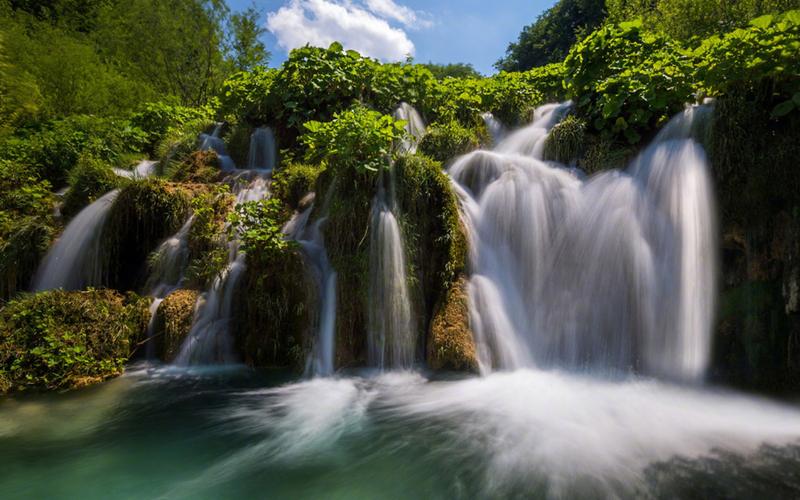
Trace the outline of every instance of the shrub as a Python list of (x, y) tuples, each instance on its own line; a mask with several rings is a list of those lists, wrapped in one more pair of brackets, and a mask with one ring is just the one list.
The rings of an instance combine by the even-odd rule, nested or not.
[(240, 243), (240, 248), (248, 254), (250, 259), (258, 259), (267, 263), (295, 243), (286, 240), (281, 229), (284, 222), (283, 208), (279, 200), (271, 198), (262, 200), (248, 202), (237, 205), (234, 211), (229, 214), (228, 218), (231, 228), (238, 236)]
[(70, 218), (75, 215), (86, 206), (109, 191), (121, 185), (121, 178), (116, 175), (108, 164), (90, 157), (82, 157), (69, 174), (70, 187), (64, 198), (61, 212), (65, 217)]
[(121, 374), (125, 363), (136, 349), (137, 343), (146, 329), (150, 315), (148, 309), (150, 300), (131, 294), (124, 296), (112, 291), (89, 290), (81, 292), (54, 291), (24, 296), (13, 301), (0, 311), (0, 378), (5, 378), (12, 391), (39, 390), (62, 390), (85, 386)]
[(332, 121), (323, 123), (314, 121), (305, 124), (306, 133), (301, 137), (301, 142), (307, 147), (306, 160), (313, 163), (324, 162), (336, 171), (353, 170), (362, 176), (374, 173), (388, 164), (391, 157), (393, 143), (404, 135), (404, 122), (396, 120), (388, 115), (383, 115), (360, 106), (356, 106), (348, 110), (335, 115)]
[(211, 122), (212, 111), (208, 106), (192, 108), (164, 102), (152, 102), (144, 105), (131, 115), (130, 122), (144, 133), (144, 151), (151, 155), (155, 155), (158, 144), (173, 130), (180, 130), (185, 127), (198, 125), (204, 126)]
[(314, 191), (316, 181), (321, 171), (321, 167), (295, 163), (290, 163), (277, 170), (273, 177), (273, 181), (271, 187), (274, 198), (281, 200), (284, 204), (293, 209), (299, 208), (300, 203), (303, 197), (310, 192)]
[(219, 185), (214, 187), (208, 192), (199, 194), (191, 200), (192, 213), (194, 218), (189, 234), (188, 242), (189, 250), (189, 262), (186, 273), (187, 285), (205, 289), (224, 268), (227, 262), (228, 252), (225, 240), (226, 217), (234, 202), (227, 185)]
[(568, 96), (575, 101), (577, 113), (598, 131), (609, 137), (623, 137), (631, 144), (638, 144), (642, 137), (658, 127), (693, 98), (689, 56), (673, 41), (663, 36), (642, 32), (641, 20), (617, 25), (608, 25), (596, 31), (574, 46), (564, 63), (568, 75), (565, 80)]
[(232, 75), (224, 82), (221, 94), (219, 113), (227, 119), (235, 118), (254, 125), (262, 123), (266, 118), (270, 117), (275, 106), (270, 100), (272, 96), (272, 86), (278, 74), (278, 70), (257, 67), (251, 72), (239, 72)]
[(456, 157), (467, 153), (479, 147), (480, 143), (478, 136), (473, 131), (462, 126), (457, 121), (450, 121), (448, 122), (431, 124), (428, 128), (427, 133), (420, 142), (418, 150), (433, 159), (444, 163), (451, 160)]

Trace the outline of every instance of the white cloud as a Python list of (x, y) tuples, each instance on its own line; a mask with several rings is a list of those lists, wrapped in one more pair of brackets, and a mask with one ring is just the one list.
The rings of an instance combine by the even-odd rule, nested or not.
[[(276, 11), (268, 14), (266, 27), (276, 36), (279, 46), (289, 50), (307, 45), (326, 47), (335, 41), (341, 42), (345, 48), (355, 50), (367, 56), (394, 61), (405, 59), (407, 55), (414, 55), (415, 46), (402, 29), (391, 27), (387, 20), (378, 16), (392, 17), (387, 12), (369, 11), (355, 5), (347, 0), (292, 0), (287, 4)], [(393, 5), (398, 8), (396, 15), (403, 15), (403, 8), (390, 0), (367, 0), (368, 4), (373, 3), (389, 8)]]
[(432, 23), (428, 20), (420, 17), (416, 11), (406, 6), (400, 5), (391, 0), (365, 0), (366, 7), (375, 14), (384, 18), (397, 21), (408, 27), (413, 29), (420, 28), (427, 28), (432, 26)]

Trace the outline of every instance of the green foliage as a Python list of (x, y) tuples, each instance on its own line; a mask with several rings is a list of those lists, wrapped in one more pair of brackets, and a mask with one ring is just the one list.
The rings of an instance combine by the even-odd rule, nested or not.
[(606, 137), (624, 137), (631, 144), (639, 143), (642, 136), (663, 123), (692, 99), (691, 58), (673, 41), (663, 36), (642, 32), (640, 21), (617, 25), (608, 25), (594, 32), (574, 47), (565, 61), (567, 75), (565, 83), (569, 97), (575, 101), (577, 113)]
[(121, 179), (112, 170), (110, 165), (90, 157), (82, 157), (71, 171), (69, 175), (69, 182), (70, 188), (65, 195), (61, 209), (62, 214), (69, 219), (86, 206), (109, 191), (121, 185)]
[(313, 163), (324, 162), (337, 171), (346, 170), (353, 170), (360, 175), (369, 175), (378, 171), (388, 164), (391, 159), (393, 143), (403, 136), (405, 123), (360, 106), (335, 114), (333, 120), (324, 123), (314, 121), (304, 124), (307, 131), (301, 138), (301, 142), (307, 147), (306, 160)]
[(212, 150), (207, 151), (196, 151), (192, 153), (181, 162), (171, 161), (166, 169), (166, 175), (170, 180), (178, 182), (205, 183), (211, 183), (219, 180), (221, 176), (221, 172), (217, 153)]
[(495, 64), (496, 69), (508, 71), (521, 71), (562, 61), (574, 43), (601, 24), (605, 18), (604, 1), (592, 0), (559, 0), (555, 5), (546, 11), (532, 24), (524, 28), (517, 42), (509, 44), (505, 57)]
[(32, 77), (9, 62), (4, 49), (2, 32), (0, 32), (0, 135), (15, 127), (33, 119), (37, 115), (42, 99), (39, 89)]
[(429, 63), (419, 65), (430, 71), (436, 79), (441, 80), (449, 77), (454, 78), (481, 78), (482, 76), (473, 66), (472, 64), (456, 63), (448, 64), (437, 64), (429, 62)]
[(70, 292), (56, 291), (24, 296), (9, 303), (0, 312), (0, 373), (8, 382), (12, 391), (40, 390), (62, 390), (85, 386), (121, 374), (125, 363), (135, 350), (136, 344), (146, 329), (149, 318), (149, 300), (130, 294), (124, 297), (113, 291), (90, 290), (83, 292)]
[(275, 106), (271, 101), (272, 97), (271, 90), (279, 71), (256, 66), (251, 72), (238, 72), (230, 76), (223, 84), (220, 101), (220, 114), (225, 117), (235, 117), (255, 125), (261, 124), (263, 120), (269, 117)]
[(205, 289), (222, 270), (227, 262), (227, 249), (225, 243), (225, 235), (226, 217), (233, 204), (234, 200), (227, 185), (217, 185), (207, 192), (201, 193), (191, 199), (191, 205), (193, 220), (188, 239), (189, 253), (189, 262), (186, 273), (187, 283), (198, 288)]
[(248, 202), (237, 205), (234, 211), (229, 214), (228, 219), (231, 230), (237, 234), (240, 241), (241, 249), (248, 253), (250, 259), (259, 259), (263, 262), (269, 262), (292, 245), (290, 241), (286, 240), (281, 228), (285, 220), (283, 207), (279, 200), (271, 198), (262, 200)]
[(75, 115), (70, 117), (43, 123), (34, 128), (20, 130), (14, 135), (0, 140), (0, 159), (7, 159), (26, 166), (36, 175), (48, 181), (55, 187), (63, 186), (66, 182), (69, 173), (81, 157), (93, 157), (112, 164), (116, 163), (130, 154), (141, 150), (146, 142), (145, 134), (125, 120), (120, 120), (81, 115)]
[(756, 87), (764, 80), (769, 80), (773, 87), (773, 94), (780, 97), (780, 101), (772, 109), (773, 118), (780, 118), (800, 108), (800, 57), (796, 54), (800, 53), (800, 10), (793, 10), (779, 16), (766, 15), (753, 20), (748, 28), (736, 30), (722, 37), (712, 37), (704, 41), (694, 52), (698, 60), (697, 68), (698, 78), (711, 94), (724, 94), (734, 89), (746, 86)]
[(212, 111), (208, 106), (198, 107), (186, 107), (161, 101), (147, 103), (140, 107), (130, 118), (131, 125), (143, 131), (145, 135), (145, 143), (144, 150), (150, 154), (155, 154), (157, 146), (173, 131), (180, 131), (186, 128), (196, 129), (204, 127), (211, 123)]
[(749, 20), (765, 14), (772, 14), (792, 9), (800, 8), (800, 1), (795, 0), (619, 0), (606, 0), (609, 18), (612, 22), (617, 23), (641, 17), (647, 30), (660, 32), (678, 40), (687, 41), (705, 38), (715, 34), (720, 34), (746, 26)]
[(321, 172), (321, 167), (295, 163), (290, 164), (282, 165), (273, 176), (273, 180), (271, 186), (273, 197), (281, 201), (286, 205), (293, 209), (299, 208), (300, 203), (303, 197), (308, 193), (314, 191), (316, 181)]
[(419, 145), (419, 151), (424, 154), (437, 161), (444, 163), (478, 148), (481, 142), (477, 134), (472, 130), (462, 126), (457, 121), (451, 121), (442, 123), (434, 123), (429, 126), (426, 134), (421, 141)]

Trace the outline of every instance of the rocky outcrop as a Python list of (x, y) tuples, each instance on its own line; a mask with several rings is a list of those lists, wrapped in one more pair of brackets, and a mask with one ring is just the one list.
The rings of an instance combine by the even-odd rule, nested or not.
[(479, 369), (476, 346), (469, 322), (469, 308), (466, 288), (467, 284), (466, 279), (462, 277), (447, 292), (432, 319), (428, 336), (427, 353), (427, 363), (429, 368), (436, 371), (444, 370), (470, 372), (478, 373)]
[(155, 345), (156, 356), (161, 360), (168, 363), (173, 362), (179, 352), (180, 348), (191, 329), (197, 301), (201, 293), (194, 290), (177, 290), (169, 295), (162, 301), (157, 310), (152, 333)]

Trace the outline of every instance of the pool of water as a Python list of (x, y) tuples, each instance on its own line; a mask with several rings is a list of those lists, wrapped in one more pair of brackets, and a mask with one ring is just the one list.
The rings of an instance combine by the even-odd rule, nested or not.
[(301, 380), (283, 372), (254, 372), (243, 368), (184, 370), (139, 366), (120, 378), (94, 388), (63, 394), (0, 400), (0, 498), (448, 498), (549, 498), (594, 497), (795, 498), (800, 496), (800, 407), (724, 391), (677, 386), (648, 379), (611, 380), (556, 372), (525, 370), (482, 377), (431, 380), (418, 373), (356, 374), (327, 379)]

